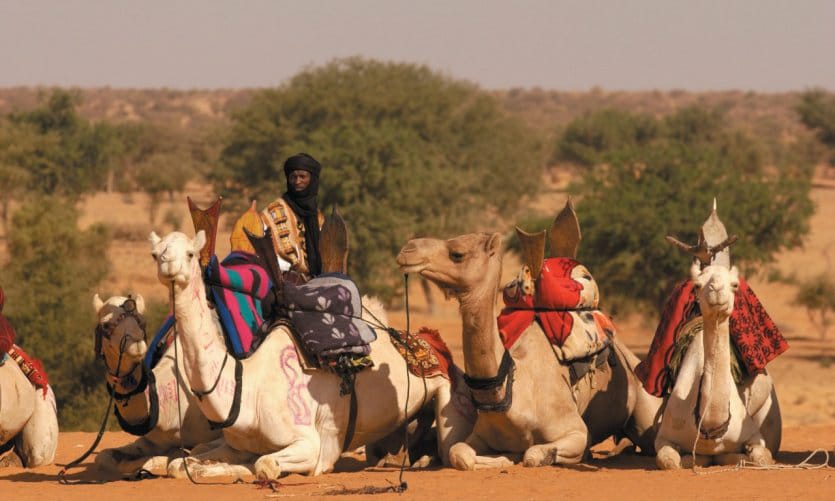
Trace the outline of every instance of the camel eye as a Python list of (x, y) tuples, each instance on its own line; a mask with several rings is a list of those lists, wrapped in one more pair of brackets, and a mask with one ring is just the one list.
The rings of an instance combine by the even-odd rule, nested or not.
[(450, 251), (449, 254), (449, 258), (454, 262), (459, 263), (463, 261), (465, 256), (464, 253), (463, 253), (456, 251)]
[(739, 288), (739, 282), (737, 281), (733, 281), (731, 284), (731, 288), (733, 292), (737, 292)]
[(156, 252), (152, 252), (151, 255), (152, 258), (156, 261), (158, 258), (158, 254)]
[(194, 252), (189, 251), (187, 254), (189, 259), (192, 259), (194, 256)]

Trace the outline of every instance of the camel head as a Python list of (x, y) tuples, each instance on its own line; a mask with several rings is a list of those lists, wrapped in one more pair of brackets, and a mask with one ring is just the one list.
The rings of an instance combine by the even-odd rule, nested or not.
[(151, 245), (151, 254), (157, 265), (158, 279), (165, 285), (176, 284), (182, 288), (189, 284), (195, 273), (199, 273), (199, 263), (200, 251), (206, 243), (205, 231), (200, 230), (195, 238), (191, 239), (181, 232), (172, 232), (162, 239), (153, 231), (149, 238)]
[(498, 281), (501, 272), (502, 236), (498, 233), (472, 233), (445, 240), (426, 238), (412, 239), (403, 247), (397, 257), (397, 262), (403, 273), (418, 273), (423, 277), (435, 283), (447, 293), (457, 297), (481, 288), (492, 280)]
[(698, 262), (691, 266), (691, 276), (694, 286), (693, 292), (699, 303), (702, 315), (707, 318), (715, 318), (720, 322), (730, 317), (733, 310), (735, 294), (739, 287), (739, 274), (736, 265), (730, 268), (720, 265), (713, 265), (700, 269)]
[[(93, 305), (96, 312), (98, 324), (96, 331), (96, 355), (102, 354), (110, 374), (126, 375), (139, 363), (141, 363), (148, 349), (146, 341), (144, 320), (142, 316), (145, 310), (145, 302), (140, 294), (134, 297), (114, 296), (103, 302), (97, 293), (93, 299)], [(119, 363), (120, 349), (123, 352)]]

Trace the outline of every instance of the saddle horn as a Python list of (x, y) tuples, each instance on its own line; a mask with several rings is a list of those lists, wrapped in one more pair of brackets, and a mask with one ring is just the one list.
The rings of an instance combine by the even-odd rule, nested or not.
[(254, 235), (247, 229), (243, 228), (244, 233), (255, 250), (263, 265), (269, 274), (274, 287), (277, 291), (281, 291), (283, 284), (283, 276), (278, 264), (278, 257), (273, 246), (271, 234), (271, 229), (267, 228), (262, 235), (258, 236)]
[(737, 242), (739, 236), (735, 235), (728, 236), (726, 228), (718, 216), (716, 199), (714, 198), (712, 211), (701, 227), (698, 242), (694, 245), (689, 245), (671, 236), (666, 236), (665, 239), (674, 246), (685, 252), (695, 256), (699, 261), (702, 268), (711, 265), (719, 265), (730, 269), (730, 254), (729, 247)]
[(215, 252), (216, 238), (219, 219), (219, 215), (223, 197), (219, 195), (215, 202), (206, 209), (200, 209), (188, 195), (187, 200), (189, 210), (196, 233), (202, 230), (205, 232), (207, 243), (201, 250), (199, 259), (201, 267), (205, 269)]
[(545, 253), (546, 229), (536, 233), (528, 233), (517, 226), (515, 229), (521, 245), (521, 253), (522, 263), (530, 269), (532, 279), (537, 280), (542, 269)]
[(577, 253), (580, 241), (582, 237), (579, 224), (571, 197), (568, 197), (565, 206), (556, 217), (552, 224), (549, 234), (550, 248), (550, 254), (554, 257), (563, 257), (576, 258)]
[(335, 205), (330, 215), (326, 217), (322, 228), (320, 232), (319, 243), (318, 241), (322, 267), (322, 273), (336, 273), (347, 274), (347, 259), (349, 251), (349, 235), (347, 225)]

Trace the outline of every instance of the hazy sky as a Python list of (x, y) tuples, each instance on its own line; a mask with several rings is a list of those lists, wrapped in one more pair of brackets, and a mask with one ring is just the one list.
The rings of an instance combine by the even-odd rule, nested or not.
[(200, 88), (276, 86), (308, 65), (320, 65), (338, 57), (360, 55), (376, 59), (422, 63), (456, 78), (471, 80), (487, 88), (538, 87), (562, 90), (585, 90), (597, 85), (608, 90), (660, 89), (785, 91), (819, 87), (835, 90), (835, 0), (417, 0), (228, 0), (0, 0), (0, 86), (33, 85)]

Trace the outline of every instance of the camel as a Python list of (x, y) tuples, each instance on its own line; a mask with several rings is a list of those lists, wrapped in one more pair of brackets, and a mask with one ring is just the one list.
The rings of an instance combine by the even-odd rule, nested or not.
[[(396, 259), (403, 273), (417, 273), (436, 284), (459, 302), (463, 326), (462, 331), (466, 374), (469, 379), (474, 401), (479, 410), (473, 432), (463, 441), (450, 449), (450, 461), (455, 468), (462, 470), (504, 467), (522, 458), (525, 467), (576, 463), (582, 460), (589, 446), (613, 435), (625, 435), (645, 453), (652, 453), (661, 400), (645, 392), (632, 372), (639, 360), (614, 335), (613, 344), (617, 362), (592, 371), (571, 386), (569, 368), (555, 357), (556, 353), (537, 322), (531, 323), (509, 351), (505, 351), (497, 323), (497, 294), (502, 267), (502, 237), (500, 233), (472, 233), (445, 240), (424, 238), (409, 240)], [(555, 221), (551, 234), (551, 248), (561, 255), (573, 257), (581, 234), (573, 210), (568, 204)], [(545, 236), (541, 232), (539, 259), (530, 259), (520, 276), (536, 279), (543, 262)], [(571, 277), (587, 283), (596, 303), (596, 286), (581, 265)], [(530, 283), (523, 280), (522, 287), (531, 287)], [(565, 231), (574, 224), (576, 231)]]
[(0, 366), (0, 449), (7, 450), (7, 446), (13, 446), (24, 467), (34, 467), (46, 465), (53, 462), (57, 445), (59, 432), (55, 397), (51, 387), (47, 387), (45, 392), (31, 383), (14, 360), (7, 359)]
[[(176, 458), (169, 466), (169, 474), (182, 477), (187, 471), (195, 478), (221, 475), (242, 478), (253, 474), (260, 479), (276, 479), (287, 473), (318, 474), (332, 470), (341, 453), (382, 439), (401, 427), (429, 401), (434, 406), (440, 455), (445, 464), (449, 448), (468, 434), (471, 424), (458, 402), (449, 381), (440, 377), (422, 379), (411, 374), (385, 331), (379, 330), (376, 341), (371, 343), (371, 356), (375, 365), (356, 374), (354, 389), (357, 404), (355, 419), (351, 419), (351, 396), (340, 396), (340, 377), (327, 370), (307, 370), (303, 365), (289, 329), (280, 324), (272, 329), (255, 353), (243, 360), (229, 360), (215, 315), (209, 307), (197, 257), (206, 242), (205, 233), (199, 230), (193, 240), (178, 231), (161, 238), (152, 232), (150, 240), (159, 280), (168, 290), (174, 304), (175, 326), (183, 352), (183, 366), (186, 379), (205, 396), (196, 403), (208, 419), (223, 427), (224, 444), (185, 460)], [(379, 302), (367, 301), (368, 310), (384, 324), (386, 317)]]
[[(130, 297), (114, 296), (103, 302), (97, 293), (92, 300), (98, 318), (97, 339), (97, 356), (101, 356), (105, 364), (107, 385), (114, 386), (116, 404), (114, 410), (123, 430), (140, 437), (133, 442), (120, 447), (102, 450), (96, 457), (95, 464), (101, 470), (129, 476), (143, 470), (158, 475), (166, 475), (169, 461), (180, 454), (180, 447), (191, 449), (221, 438), (221, 431), (210, 429), (208, 422), (195, 404), (196, 398), (184, 380), (179, 386), (175, 369), (175, 347), (173, 343), (166, 348), (162, 357), (149, 374), (142, 368), (148, 349), (143, 317), (145, 305), (142, 296)], [(178, 352), (182, 368), (182, 348)]]
[(686, 458), (701, 466), (712, 464), (737, 464), (744, 459), (759, 465), (770, 465), (781, 441), (781, 420), (779, 406), (771, 378), (766, 370), (745, 375), (740, 385), (734, 382), (731, 366), (732, 351), (729, 323), (735, 304), (735, 296), (740, 286), (739, 271), (730, 265), (729, 247), (737, 237), (728, 237), (724, 226), (718, 218), (714, 201), (713, 211), (704, 225), (697, 246), (688, 246), (668, 236), (668, 241), (697, 257), (691, 267), (692, 287), (702, 315), (687, 324), (694, 330), (695, 334), (683, 358), (671, 392), (667, 397), (660, 429), (655, 441), (657, 466), (662, 469), (678, 469), (682, 467), (681, 451), (694, 452), (695, 456)]

